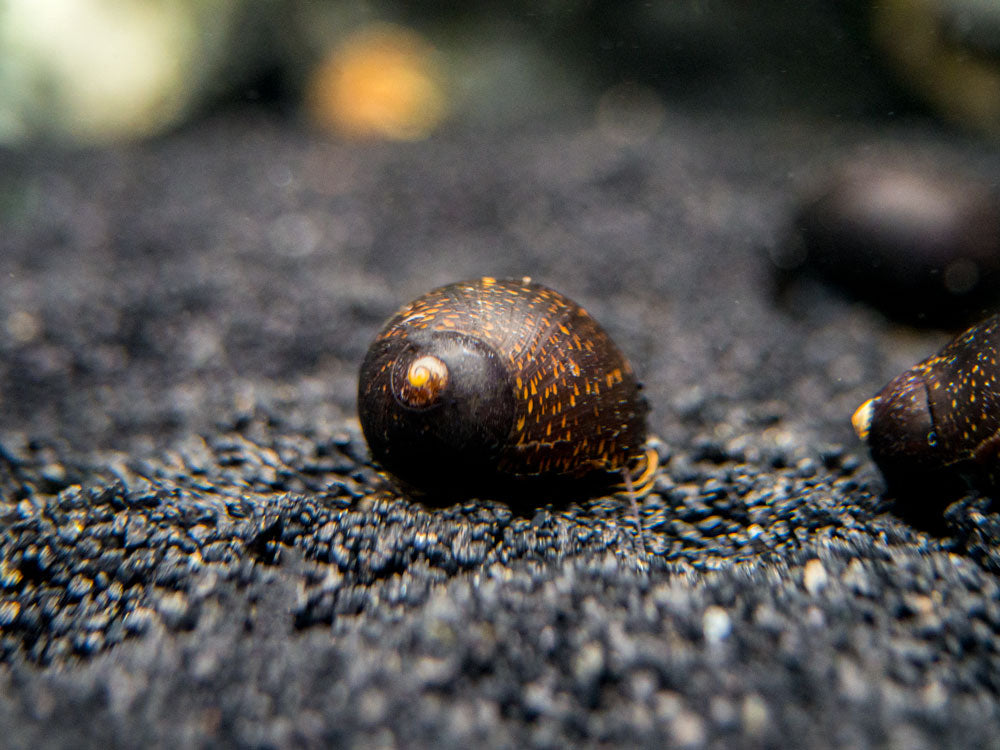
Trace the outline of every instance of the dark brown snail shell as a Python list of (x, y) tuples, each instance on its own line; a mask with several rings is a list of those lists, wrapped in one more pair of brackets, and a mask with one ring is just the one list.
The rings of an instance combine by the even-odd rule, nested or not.
[(845, 162), (823, 181), (797, 211), (793, 236), (775, 259), (789, 273), (797, 269), (828, 280), (902, 321), (924, 324), (968, 323), (979, 318), (1000, 300), (1000, 194), (970, 174), (930, 169), (890, 159)]
[(997, 380), (1000, 339), (1000, 316), (995, 315), (966, 330), (937, 353), (896, 377), (878, 394), (861, 405), (852, 418), (856, 431), (868, 444), (873, 458), (892, 489), (929, 491), (969, 483), (987, 492), (995, 492), (1000, 486), (1000, 391)]
[(628, 361), (603, 329), (582, 307), (552, 289), (530, 281), (486, 278), (439, 287), (405, 306), (389, 321), (368, 350), (359, 374), (358, 407), (360, 422), (374, 459), (393, 475), (419, 490), (486, 494), (507, 480), (601, 477), (617, 479), (644, 455), (648, 407)]

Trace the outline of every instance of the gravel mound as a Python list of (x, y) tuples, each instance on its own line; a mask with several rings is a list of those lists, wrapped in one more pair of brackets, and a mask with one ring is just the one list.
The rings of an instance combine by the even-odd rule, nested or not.
[[(867, 131), (670, 113), (659, 136), (639, 144), (608, 144), (597, 127), (578, 122), (474, 136), (453, 133), (416, 145), (337, 145), (283, 122), (234, 113), (159, 141), (109, 152), (0, 154), (0, 610), (0, 724), (7, 747), (162, 746), (592, 746), (614, 744), (685, 747), (1000, 747), (1000, 517), (987, 498), (884, 498), (881, 478), (850, 430), (850, 412), (895, 374), (939, 347), (947, 333), (905, 327), (809, 278), (777, 280), (773, 263), (804, 184), (833, 163), (866, 150), (909, 150), (934, 161), (1000, 174), (1000, 157), (977, 144), (916, 129)], [(486, 274), (533, 277), (579, 300), (611, 332), (643, 378), (662, 467), (637, 523), (624, 496), (504, 503), (479, 498), (448, 506), (403, 494), (371, 465), (352, 412), (357, 366), (378, 326), (401, 304), (440, 283)]]

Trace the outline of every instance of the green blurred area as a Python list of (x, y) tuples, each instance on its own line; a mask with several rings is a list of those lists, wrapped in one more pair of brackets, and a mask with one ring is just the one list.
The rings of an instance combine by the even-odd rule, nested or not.
[(251, 101), (298, 114), (317, 70), (345, 39), (373, 24), (390, 23), (417, 34), (432, 50), (450, 120), (468, 126), (500, 125), (594, 107), (608, 88), (626, 83), (652, 93), (663, 106), (779, 115), (790, 111), (846, 119), (933, 115), (983, 134), (1000, 132), (1000, 71), (994, 33), (1000, 26), (1000, 4), (992, 0), (760, 0), (695, 0), (479, 3), (352, 3), (335, 0), (8, 0), (0, 6), (0, 141), (13, 144), (44, 140), (94, 144), (147, 137), (189, 122), (217, 107)]

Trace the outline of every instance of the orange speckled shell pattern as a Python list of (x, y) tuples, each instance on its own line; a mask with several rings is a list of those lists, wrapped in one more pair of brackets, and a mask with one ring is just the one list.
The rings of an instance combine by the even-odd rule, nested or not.
[(1000, 316), (992, 316), (964, 332), (938, 352), (895, 378), (875, 397), (869, 442), (874, 460), (885, 470), (924, 472), (960, 464), (968, 465), (970, 471), (988, 477), (988, 483), (995, 483), (997, 458), (1000, 453), (1000, 392), (997, 381), (997, 361), (1000, 344)]
[(507, 476), (562, 475), (582, 476), (595, 470), (618, 471), (641, 453), (646, 434), (645, 420), (648, 408), (628, 361), (597, 322), (583, 308), (556, 291), (528, 280), (483, 279), (452, 284), (432, 291), (404, 307), (387, 325), (374, 343), (385, 345), (389, 339), (410, 337), (415, 331), (456, 332), (472, 336), (497, 353), (503, 365), (515, 402), (511, 431), (497, 459), (497, 472)]
[(997, 358), (1000, 341), (1000, 317), (994, 316), (963, 333), (935, 355), (913, 368), (922, 378), (927, 391), (928, 406), (931, 412), (937, 446), (950, 461), (964, 460), (980, 452), (989, 441), (996, 441), (1000, 428), (1000, 390), (997, 386)]

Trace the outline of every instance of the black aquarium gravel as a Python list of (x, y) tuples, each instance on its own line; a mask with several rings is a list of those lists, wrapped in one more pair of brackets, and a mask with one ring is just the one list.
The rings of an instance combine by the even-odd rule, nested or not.
[[(658, 136), (639, 144), (610, 143), (587, 121), (472, 136), (445, 133), (421, 145), (338, 145), (267, 117), (231, 114), (150, 144), (100, 152), (0, 154), (0, 725), (5, 747), (189, 746), (540, 747), (635, 745), (693, 748), (770, 747), (1000, 748), (1000, 514), (973, 492), (933, 514), (934, 496), (893, 504), (849, 421), (852, 411), (893, 376), (941, 346), (947, 332), (907, 327), (808, 277), (775, 282), (774, 265), (794, 210), (816, 174), (860, 153), (900, 150), (997, 177), (1000, 157), (994, 148), (917, 126), (863, 129), (670, 113)], [(636, 524), (624, 495), (522, 505), (474, 499), (451, 505), (406, 498), (371, 467), (353, 412), (357, 369), (369, 341), (394, 309), (436, 285), (484, 274), (534, 278), (581, 301), (619, 343), (643, 379), (663, 468)]]

